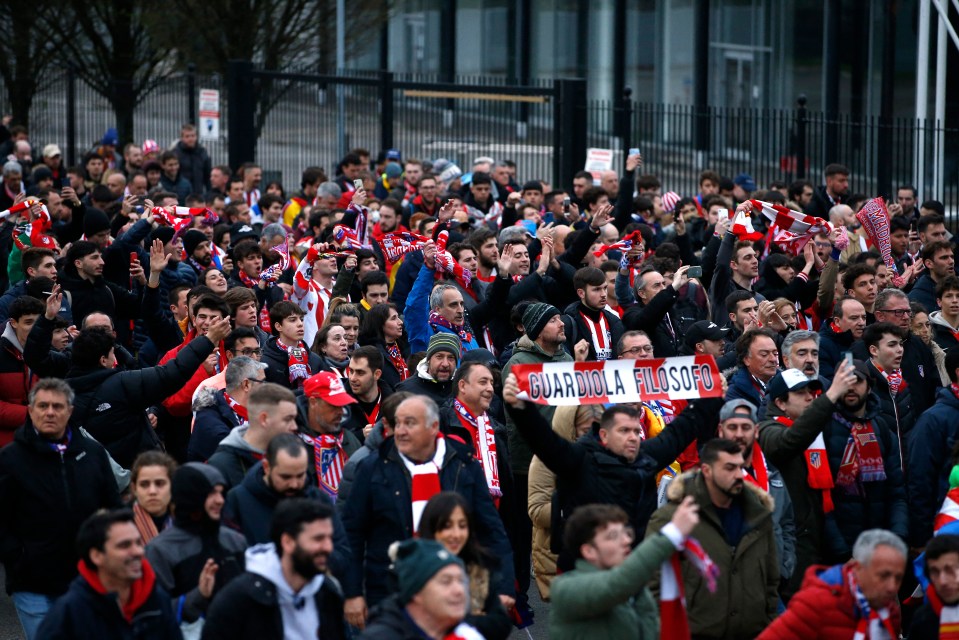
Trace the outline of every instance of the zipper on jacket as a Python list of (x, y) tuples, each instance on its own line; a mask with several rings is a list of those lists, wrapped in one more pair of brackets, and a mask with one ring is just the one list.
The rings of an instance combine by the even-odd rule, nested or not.
[(68, 511), (72, 511), (72, 505), (70, 485), (67, 478), (66, 467), (64, 452), (59, 451), (60, 461), (61, 478), (65, 494), (66, 503)]

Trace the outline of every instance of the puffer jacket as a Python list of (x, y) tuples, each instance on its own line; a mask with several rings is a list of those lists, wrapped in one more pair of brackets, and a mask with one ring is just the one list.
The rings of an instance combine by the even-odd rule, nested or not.
[(907, 493), (909, 500), (910, 544), (917, 547), (924, 546), (933, 534), (933, 521), (950, 487), (949, 476), (952, 470), (951, 457), (955, 446), (959, 439), (959, 401), (950, 388), (939, 389), (936, 404), (921, 416), (908, 437), (907, 453), (908, 457)]
[[(551, 550), (551, 540), (552, 506), (556, 490), (556, 475), (535, 455), (529, 467), (528, 494), (528, 513), (533, 525), (532, 544), (532, 559), (537, 587), (542, 599), (548, 602), (550, 598), (550, 586), (557, 573), (557, 556)], [(553, 431), (571, 443), (576, 441), (576, 430), (575, 419), (578, 406), (562, 406), (556, 408), (552, 424)]]
[[(847, 640), (855, 636), (858, 624), (863, 614), (857, 606), (855, 597), (850, 591), (847, 578), (849, 567), (841, 565), (831, 567), (816, 565), (808, 568), (800, 590), (790, 601), (787, 610), (758, 636), (756, 640)], [(890, 612), (890, 619), (895, 630), (899, 630), (901, 621), (898, 603), (894, 599)]]
[[(572, 362), (573, 358), (562, 348), (558, 349), (552, 356), (543, 351), (541, 347), (527, 336), (523, 335), (517, 342), (512, 355), (502, 370), (502, 377), (504, 381), (515, 364), (541, 364), (549, 362)], [(529, 466), (534, 453), (519, 432), (510, 412), (507, 410), (507, 428), (509, 445), (511, 453), (511, 466), (515, 475), (527, 476), (529, 470)], [(552, 421), (556, 407), (545, 405), (536, 405), (536, 409), (548, 423)]]
[[(751, 483), (745, 483), (741, 498), (744, 522), (742, 536), (736, 547), (730, 547), (725, 536), (721, 519), (711, 500), (702, 473), (697, 471), (681, 475), (668, 486), (667, 493), (669, 502), (654, 514), (647, 530), (648, 535), (658, 532), (672, 517), (678, 504), (687, 496), (692, 496), (700, 507), (700, 521), (691, 534), (700, 544), (720, 570), (716, 592), (711, 593), (707, 590), (702, 574), (684, 558), (681, 563), (690, 631), (695, 638), (720, 638), (732, 640), (754, 637), (774, 619), (778, 606), (779, 564), (773, 527), (773, 504), (769, 495)], [(658, 592), (658, 581), (654, 586), (654, 592)]]

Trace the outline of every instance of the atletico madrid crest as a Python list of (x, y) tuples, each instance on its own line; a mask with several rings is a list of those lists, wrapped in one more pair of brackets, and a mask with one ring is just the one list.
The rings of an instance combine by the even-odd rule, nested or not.
[(821, 464), (820, 452), (810, 452), (809, 460), (811, 465), (816, 469), (820, 468)]

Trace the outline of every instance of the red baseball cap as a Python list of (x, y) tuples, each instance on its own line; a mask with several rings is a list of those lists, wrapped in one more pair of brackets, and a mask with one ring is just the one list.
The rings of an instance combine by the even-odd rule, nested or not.
[(348, 394), (339, 376), (330, 372), (322, 371), (312, 376), (305, 381), (303, 386), (304, 394), (309, 398), (319, 398), (335, 406), (344, 406), (358, 402)]

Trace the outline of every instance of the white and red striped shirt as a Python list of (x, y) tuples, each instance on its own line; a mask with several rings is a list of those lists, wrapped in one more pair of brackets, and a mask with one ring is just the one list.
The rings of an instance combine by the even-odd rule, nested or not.
[(328, 311), (332, 290), (332, 283), (329, 289), (312, 279), (312, 265), (305, 259), (300, 262), (295, 273), (292, 299), (305, 311), (304, 322), (304, 340), (306, 344), (312, 346), (316, 334), (322, 325)]

